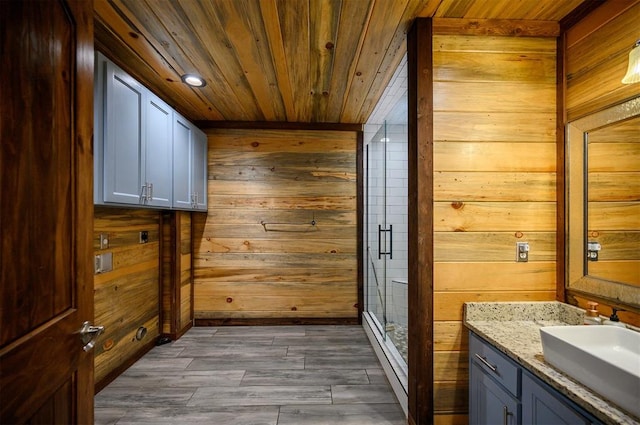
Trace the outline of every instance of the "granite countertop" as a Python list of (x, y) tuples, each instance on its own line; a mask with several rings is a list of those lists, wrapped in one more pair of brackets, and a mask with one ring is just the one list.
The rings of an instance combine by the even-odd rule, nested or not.
[(578, 325), (583, 324), (584, 310), (570, 305), (553, 301), (555, 302), (505, 302), (465, 303), (464, 324), (471, 330), (488, 341), (500, 351), (523, 366), (530, 372), (563, 394), (604, 423), (614, 425), (639, 425), (639, 421), (629, 414), (613, 405), (606, 399), (594, 393), (568, 376), (549, 365), (544, 360), (539, 329), (545, 326)]

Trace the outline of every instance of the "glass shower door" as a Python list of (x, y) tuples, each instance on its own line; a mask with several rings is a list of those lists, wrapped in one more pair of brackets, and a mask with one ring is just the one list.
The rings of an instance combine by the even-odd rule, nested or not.
[(408, 323), (407, 276), (408, 269), (407, 258), (407, 201), (407, 186), (408, 180), (406, 162), (407, 147), (406, 125), (389, 124), (385, 122), (367, 144), (367, 159), (365, 171), (366, 191), (366, 310), (370, 315), (384, 341), (397, 352), (406, 364), (407, 358), (407, 327)]
[(367, 198), (366, 202), (367, 232), (367, 247), (366, 251), (367, 275), (367, 311), (374, 317), (376, 325), (381, 334), (385, 336), (385, 328), (387, 323), (386, 308), (386, 260), (387, 252), (386, 201), (386, 137), (385, 126), (383, 125), (367, 146)]

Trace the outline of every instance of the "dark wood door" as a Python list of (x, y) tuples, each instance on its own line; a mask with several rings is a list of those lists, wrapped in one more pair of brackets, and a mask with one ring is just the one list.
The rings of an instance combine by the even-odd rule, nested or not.
[(0, 134), (0, 423), (93, 423), (93, 352), (84, 352), (78, 331), (84, 321), (93, 319), (92, 231), (93, 209), (92, 202), (93, 40), (93, 3), (88, 0), (55, 0), (41, 1), (1, 0), (0, 5)]

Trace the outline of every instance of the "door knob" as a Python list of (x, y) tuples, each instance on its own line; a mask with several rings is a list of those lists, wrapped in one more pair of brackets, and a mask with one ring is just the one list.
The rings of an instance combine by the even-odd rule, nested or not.
[(90, 351), (95, 345), (97, 337), (104, 332), (104, 326), (93, 326), (89, 321), (85, 321), (81, 328), (78, 332), (80, 336), (83, 346), (83, 350), (86, 352)]

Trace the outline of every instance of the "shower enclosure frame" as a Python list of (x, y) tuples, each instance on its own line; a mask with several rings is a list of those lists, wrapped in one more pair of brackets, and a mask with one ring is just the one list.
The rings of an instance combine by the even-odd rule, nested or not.
[[(401, 224), (396, 210), (392, 220), (387, 220), (390, 206), (388, 202), (389, 178), (389, 168), (387, 162), (390, 156), (389, 146), (395, 144), (395, 150), (403, 143), (406, 150), (406, 125), (402, 136), (394, 138), (393, 144), (387, 132), (388, 127), (398, 128), (385, 122), (378, 130), (375, 136), (365, 144), (364, 160), (363, 197), (364, 218), (363, 223), (363, 272), (364, 292), (363, 325), (385, 370), (386, 374), (403, 408), (407, 413), (407, 400), (408, 372), (406, 346), (406, 335), (404, 339), (404, 358), (396, 345), (399, 342), (395, 331), (407, 330), (408, 302), (406, 298), (407, 288), (407, 232), (406, 209), (408, 205), (405, 181), (399, 194), (397, 189), (394, 198), (403, 197), (405, 215)], [(394, 302), (394, 291), (404, 291), (404, 298), (399, 300), (404, 307), (402, 313), (398, 315), (398, 307)], [(396, 263), (390, 275), (387, 269), (392, 260)], [(404, 171), (406, 174), (406, 151), (404, 152)], [(401, 158), (403, 153), (394, 152), (394, 160), (399, 154)], [(393, 259), (397, 251), (399, 258)], [(396, 228), (399, 232), (394, 236)]]

